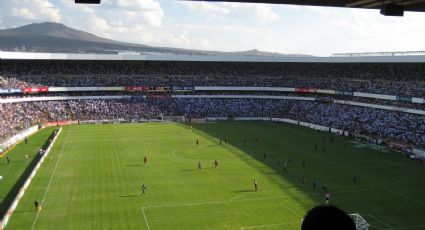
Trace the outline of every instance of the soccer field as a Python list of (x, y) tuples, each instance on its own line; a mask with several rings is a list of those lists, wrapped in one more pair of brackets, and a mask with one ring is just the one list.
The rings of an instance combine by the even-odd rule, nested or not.
[[(358, 143), (349, 138), (337, 137), (331, 142), (328, 134), (292, 125), (264, 122), (223, 122), (217, 123), (193, 124), (193, 131), (186, 125), (175, 123), (166, 123), (66, 126), (63, 130), (52, 151), (37, 174), (5, 229), (35, 229), (39, 230), (62, 229), (223, 229), (299, 229), (301, 220), (308, 209), (324, 202), (324, 194), (319, 190), (322, 184), (327, 184), (331, 195), (331, 203), (351, 213), (359, 213), (373, 226), (369, 229), (425, 229), (425, 170), (417, 162), (410, 160), (398, 153), (377, 150), (372, 146)], [(36, 199), (42, 202), (42, 210), (36, 213), (33, 203)], [(287, 168), (287, 172), (283, 172), (283, 163), (288, 159), (292, 159)], [(259, 191), (255, 191), (252, 183), (255, 178), (259, 184)], [(314, 177), (318, 178), (318, 187), (313, 190), (312, 183)], [(226, 136), (230, 142), (220, 144), (218, 139)], [(302, 175), (308, 179), (305, 187), (301, 185)], [(147, 187), (146, 194), (142, 194), (141, 187), (144, 183)], [(198, 163), (201, 159), (203, 168), (198, 170)], [(218, 160), (218, 167), (214, 168), (214, 158)], [(357, 183), (353, 183), (353, 174), (357, 175)], [(145, 154), (148, 162), (144, 164)], [(318, 144), (318, 151), (313, 147)], [(277, 165), (279, 159), (282, 163)]]

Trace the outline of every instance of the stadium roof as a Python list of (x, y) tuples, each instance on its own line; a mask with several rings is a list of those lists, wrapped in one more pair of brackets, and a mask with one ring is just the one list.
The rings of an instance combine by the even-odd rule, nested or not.
[(41, 53), (19, 52), (4, 52), (0, 51), (0, 60), (90, 60), (133, 61), (176, 61), (199, 62), (273, 62), (316, 63), (425, 63), (425, 55), (384, 56), (343, 56), (321, 57), (285, 57), (257, 56), (230, 56), (208, 55), (187, 55), (165, 54), (130, 55), (128, 54), (81, 54), (59, 53)]
[[(375, 9), (380, 9), (386, 4), (391, 4), (402, 5), (406, 11), (410, 11), (425, 12), (425, 0), (218, 0), (225, 2), (234, 2), (257, 3), (285, 4), (297, 5), (318, 6), (341, 7), (352, 8)], [(203, 0), (191, 0), (194, 1), (205, 1)], [(216, 0), (206, 0), (209, 1), (218, 1)]]

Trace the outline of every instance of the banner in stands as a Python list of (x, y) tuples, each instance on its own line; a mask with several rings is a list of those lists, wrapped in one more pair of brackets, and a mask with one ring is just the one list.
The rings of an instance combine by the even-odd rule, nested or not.
[(91, 91), (123, 91), (124, 89), (124, 87), (49, 87), (48, 91), (51, 92), (67, 92), (74, 91), (78, 92)]
[(22, 90), (24, 94), (29, 93), (37, 93), (48, 92), (48, 87), (41, 87), (37, 88), (23, 88)]
[(396, 100), (397, 98), (396, 96), (392, 95), (375, 94), (371, 93), (354, 92), (354, 96), (370, 98), (380, 99), (387, 100)]
[(419, 149), (413, 148), (412, 147), (412, 152), (415, 156), (416, 158), (425, 159), (425, 151)]
[(124, 89), (125, 91), (130, 92), (145, 92), (149, 90), (149, 86), (125, 86)]
[(170, 88), (167, 86), (151, 86), (148, 91), (151, 92), (166, 92), (170, 91)]
[(195, 86), (195, 91), (265, 91), (288, 92), (295, 92), (295, 88), (279, 87), (244, 87), (226, 86)]
[(316, 91), (317, 93), (326, 94), (336, 94), (336, 91), (334, 90), (329, 90), (317, 89)]
[(313, 88), (295, 88), (295, 92), (302, 93), (316, 93), (317, 90)]
[(131, 99), (131, 96), (127, 95), (119, 95), (115, 96), (65, 96), (45, 97), (28, 97), (12, 98), (0, 99), (0, 104), (7, 103), (17, 103), (21, 102), (38, 101), (53, 101), (74, 100), (104, 100), (125, 99)]
[(284, 100), (298, 100), (311, 101), (315, 101), (315, 98), (311, 97), (306, 97), (286, 96), (279, 96), (259, 95), (172, 95), (172, 98), (202, 98), (223, 99), (238, 99), (242, 98), (263, 99)]
[(412, 102), (412, 97), (408, 96), (396, 96), (396, 98), (399, 102), (400, 101)]
[(413, 103), (421, 103), (421, 104), (425, 103), (425, 99), (421, 98), (413, 97), (412, 100)]
[(22, 90), (20, 89), (4, 89), (0, 88), (0, 94), (11, 94), (18, 93), (22, 93)]
[(353, 92), (345, 91), (335, 91), (335, 94), (340, 95), (353, 96)]
[(131, 96), (131, 99), (139, 100), (143, 100), (147, 98), (146, 97), (145, 95), (134, 95), (136, 96)]
[(392, 148), (402, 150), (408, 149), (411, 148), (407, 145), (403, 143), (392, 141), (391, 141), (387, 143), (388, 146)]
[(2, 154), (7, 148), (7, 147), (1, 144), (0, 145), (0, 154)]
[(387, 110), (403, 112), (408, 113), (416, 114), (425, 115), (425, 110), (421, 110), (404, 108), (393, 106), (382, 105), (366, 103), (357, 102), (340, 100), (334, 100), (334, 103), (341, 104), (351, 105), (365, 107), (380, 109)]
[(195, 88), (192, 86), (185, 86), (183, 87), (175, 86), (171, 89), (174, 91), (194, 91)]

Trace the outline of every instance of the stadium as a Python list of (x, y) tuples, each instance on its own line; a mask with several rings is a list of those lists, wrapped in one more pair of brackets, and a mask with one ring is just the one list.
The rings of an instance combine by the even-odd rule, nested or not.
[[(5, 154), (11, 162), (2, 164), (3, 228), (7, 222), (7, 229), (110, 229), (191, 229), (193, 225), (198, 229), (299, 229), (302, 218), (310, 208), (325, 203), (323, 185), (332, 193), (331, 203), (365, 220), (370, 229), (424, 229), (425, 225), (421, 217), (425, 214), (423, 167), (425, 139), (424, 87), (419, 81), (424, 71), (424, 56), (299, 58), (245, 60), (241, 57), (233, 57), (223, 61), (223, 57), (179, 56), (160, 57), (154, 56), (37, 54), (1, 52), (1, 135)], [(34, 199), (43, 205), (34, 217), (33, 206)], [(252, 186), (253, 179), (259, 182), (258, 193)], [(31, 174), (32, 169), (39, 169), (36, 175)], [(39, 154), (40, 148), (50, 151)]]
[[(421, 230), (425, 229), (425, 51), (420, 50), (425, 31), (421, 31), (423, 19), (419, 12), (425, 12), (423, 0), (395, 1), (359, 0), (328, 1), (258, 0), (222, 0), (226, 3), (196, 1), (126, 0), (75, 0), (75, 3), (97, 3), (90, 6), (59, 0), (0, 1), (0, 9), (10, 9), (0, 15), (0, 229), (27, 230), (81, 229), (176, 230), (206, 229), (217, 230), (271, 230), (275, 229), (302, 230)], [(370, 16), (378, 9), (385, 19)], [(384, 16), (403, 16), (406, 10), (405, 21)], [(370, 46), (380, 52), (358, 51)], [(337, 51), (330, 55), (317, 55), (331, 49)], [(341, 11), (323, 6), (350, 8)]]

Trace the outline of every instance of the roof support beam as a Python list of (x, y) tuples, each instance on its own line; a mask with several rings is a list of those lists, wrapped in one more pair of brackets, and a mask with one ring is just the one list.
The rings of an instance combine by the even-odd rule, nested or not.
[(386, 0), (384, 1), (378, 1), (374, 3), (366, 5), (363, 6), (366, 8), (373, 8), (381, 6), (385, 4), (394, 4), (399, 2), (403, 2), (403, 0)]
[(357, 1), (345, 4), (345, 6), (349, 7), (353, 7), (366, 4), (377, 1), (375, 0), (359, 0), (361, 1)]

